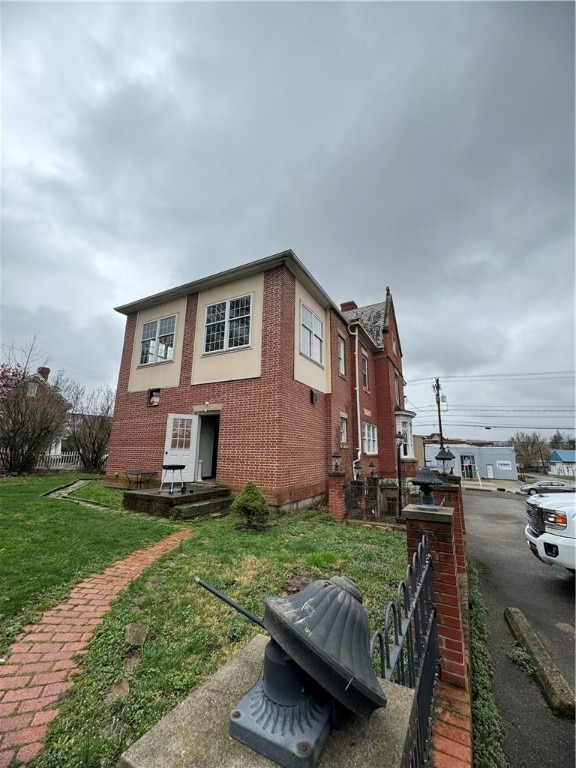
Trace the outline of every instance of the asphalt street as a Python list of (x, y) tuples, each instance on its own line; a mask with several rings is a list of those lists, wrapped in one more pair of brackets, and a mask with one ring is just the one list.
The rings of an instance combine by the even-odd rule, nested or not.
[(508, 493), (464, 491), (467, 554), (479, 565), (481, 590), (488, 610), (491, 655), (494, 669), (493, 691), (505, 731), (504, 749), (510, 768), (568, 768), (574, 765), (575, 755), (574, 740), (575, 734), (574, 721), (556, 717), (549, 708), (539, 688), (508, 656), (515, 643), (503, 615), (504, 610), (510, 606), (520, 609), (552, 657), (565, 679), (574, 687), (575, 630), (574, 625), (574, 576), (558, 566), (546, 566), (531, 553), (524, 539), (525, 515), (525, 498)]

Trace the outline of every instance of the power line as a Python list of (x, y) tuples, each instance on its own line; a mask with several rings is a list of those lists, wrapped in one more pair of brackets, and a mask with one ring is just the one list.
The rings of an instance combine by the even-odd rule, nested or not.
[[(472, 427), (484, 429), (507, 429), (524, 430), (528, 429), (552, 431), (574, 431), (576, 428), (573, 424), (569, 426), (560, 426), (558, 425), (549, 427), (540, 425), (534, 426), (535, 425), (501, 424), (492, 424), (488, 426), (481, 423), (472, 423), (450, 422), (446, 426), (453, 427)], [(437, 422), (415, 422), (413, 427), (437, 427)]]
[[(576, 371), (572, 370), (564, 370), (562, 371), (552, 371), (496, 374), (471, 374), (465, 375), (445, 376), (441, 377), (444, 382), (449, 381), (454, 383), (474, 381), (493, 381), (516, 380), (518, 379), (536, 381), (534, 380), (559, 379), (565, 379), (574, 378)], [(406, 381), (406, 385), (426, 382), (434, 382), (432, 377), (410, 380)]]

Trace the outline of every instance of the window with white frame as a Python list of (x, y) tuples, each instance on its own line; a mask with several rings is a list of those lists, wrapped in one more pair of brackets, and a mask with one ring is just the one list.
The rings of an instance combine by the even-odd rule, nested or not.
[(363, 450), (365, 454), (378, 454), (377, 441), (377, 428), (375, 425), (365, 422), (362, 423), (363, 445)]
[(397, 374), (395, 374), (394, 377), (394, 381), (395, 399), (396, 405), (400, 406), (400, 387), (399, 378)]
[(159, 319), (145, 322), (142, 327), (140, 358), (139, 364), (144, 365), (164, 362), (173, 359), (174, 351), (174, 338), (175, 334), (176, 314)]
[(404, 441), (400, 448), (402, 457), (413, 457), (414, 455), (413, 437), (412, 430), (412, 423), (408, 420), (404, 420), (400, 422), (398, 429), (402, 434), (404, 438)]
[(318, 316), (303, 303), (301, 305), (301, 353), (315, 362), (322, 365), (324, 361), (324, 357), (323, 346), (324, 342), (323, 335), (323, 323)]
[(339, 375), (344, 376), (346, 372), (345, 359), (345, 339), (339, 335), (338, 338), (338, 371)]
[(348, 433), (348, 419), (342, 415), (340, 418), (339, 437), (339, 441), (342, 446), (348, 442), (347, 431)]
[(206, 309), (206, 315), (204, 349), (205, 353), (230, 350), (250, 346), (252, 298), (250, 294), (240, 297), (208, 305)]
[(364, 390), (368, 391), (369, 387), (368, 362), (368, 359), (366, 355), (362, 354), (362, 384)]

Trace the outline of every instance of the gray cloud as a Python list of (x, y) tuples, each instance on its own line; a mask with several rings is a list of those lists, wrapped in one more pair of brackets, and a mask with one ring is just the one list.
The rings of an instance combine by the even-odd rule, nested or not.
[[(432, 377), (574, 369), (574, 6), (567, 3), (239, 3), (102, 4), (12, 3), (2, 10), (3, 195), (2, 200), (3, 342), (23, 343), (40, 325), (47, 355), (82, 361), (80, 368), (114, 378), (122, 340), (122, 322), (111, 307), (292, 246), (335, 301), (376, 302), (391, 286), (401, 330), (406, 379), (419, 381), (407, 393), (417, 403), (430, 403)], [(574, 403), (573, 380), (478, 381), (474, 387), (452, 380), (444, 389), (467, 388), (475, 403)], [(453, 421), (456, 436), (470, 432)]]

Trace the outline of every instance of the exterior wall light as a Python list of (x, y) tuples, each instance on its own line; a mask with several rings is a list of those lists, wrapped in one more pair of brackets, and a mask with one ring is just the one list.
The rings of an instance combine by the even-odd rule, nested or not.
[(336, 450), (332, 455), (332, 459), (334, 460), (334, 471), (339, 473), (340, 469), (340, 462), (341, 456), (340, 452)]

